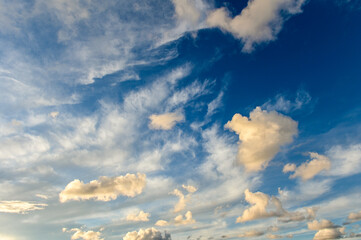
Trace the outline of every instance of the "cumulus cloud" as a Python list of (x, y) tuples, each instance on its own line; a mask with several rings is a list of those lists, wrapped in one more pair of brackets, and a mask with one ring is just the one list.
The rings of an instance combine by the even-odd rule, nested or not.
[(290, 178), (294, 178), (299, 177), (304, 181), (311, 179), (322, 171), (325, 170), (329, 170), (331, 167), (331, 162), (328, 157), (319, 154), (314, 152), (310, 152), (309, 154), (312, 160), (304, 163), (302, 164), (298, 167), (297, 168), (295, 164), (286, 164), (283, 169), (284, 174), (285, 173), (290, 172), (294, 172), (294, 174), (290, 176)]
[(155, 114), (151, 115), (149, 118), (151, 122), (149, 124), (149, 128), (154, 129), (156, 129), (169, 130), (173, 128), (177, 122), (185, 121), (184, 120), (184, 115), (179, 113), (166, 113), (164, 114), (157, 115)]
[(184, 217), (183, 219), (183, 215), (179, 215), (174, 218), (174, 224), (177, 225), (185, 225), (192, 224), (196, 222), (193, 218), (192, 216), (192, 212), (191, 211), (187, 211), (185, 215), (184, 214), (185, 219)]
[(345, 236), (345, 228), (324, 228), (326, 229), (322, 229), (317, 232), (314, 237), (313, 240), (328, 240), (341, 238), (344, 234)]
[(340, 226), (334, 225), (331, 221), (323, 219), (324, 220), (319, 221), (315, 220), (306, 224), (308, 225), (308, 229), (318, 231), (315, 235), (313, 239), (316, 240), (321, 240), (336, 239), (341, 237), (346, 234), (345, 233), (345, 228), (341, 228)]
[(266, 194), (259, 192), (253, 193), (246, 189), (245, 194), (245, 200), (252, 205), (252, 206), (244, 210), (242, 216), (237, 218), (236, 222), (239, 223), (250, 221), (258, 219), (284, 215), (287, 212), (283, 208), (281, 203), (278, 198), (273, 196), (271, 197)]
[(350, 223), (354, 222), (359, 221), (361, 220), (361, 211), (359, 212), (353, 212), (349, 214), (347, 218), (348, 222), (352, 222)]
[(287, 18), (302, 11), (301, 8), (305, 2), (305, 0), (271, 0), (267, 1), (259, 0), (249, 0), (246, 8), (243, 9), (241, 13), (233, 18), (230, 15), (229, 11), (224, 7), (217, 9), (210, 14), (207, 19), (207, 22), (210, 27), (218, 27), (231, 33), (235, 37), (242, 40), (244, 44), (243, 49), (244, 52), (249, 52), (253, 51), (255, 45), (262, 43), (271, 41), (276, 39), (276, 37), (282, 28), (283, 23), (287, 20)]
[(140, 221), (145, 222), (149, 221), (150, 213), (145, 213), (144, 211), (140, 211), (140, 212), (136, 214), (132, 213), (127, 215), (126, 220), (129, 221), (138, 222)]
[(187, 211), (184, 216), (182, 214), (178, 215), (172, 220), (170, 222), (163, 220), (158, 220), (155, 225), (158, 226), (167, 226), (172, 224), (173, 225), (185, 225), (192, 224), (196, 222), (194, 218), (193, 220), (192, 212), (191, 211)]
[(191, 185), (183, 185), (181, 186), (189, 192), (190, 193), (185, 196), (180, 190), (176, 189), (175, 188), (173, 192), (170, 193), (180, 198), (179, 199), (178, 203), (175, 205), (174, 209), (174, 212), (179, 212), (185, 209), (187, 202), (189, 202), (192, 194), (193, 193), (198, 189)]
[(84, 231), (80, 229), (76, 228), (75, 228), (68, 230), (65, 228), (64, 227), (63, 232), (73, 232), (75, 233), (71, 236), (71, 240), (75, 240), (79, 239), (86, 240), (104, 240), (104, 238), (100, 238), (101, 236), (101, 232), (89, 231)]
[(224, 126), (227, 128), (237, 133), (240, 140), (238, 152), (238, 159), (245, 167), (247, 171), (259, 171), (265, 168), (268, 164), (280, 150), (281, 146), (291, 143), (294, 137), (298, 132), (297, 128), (298, 124), (290, 118), (274, 111), (269, 112), (257, 107), (250, 114), (249, 118), (243, 116), (239, 114), (235, 114), (232, 119)]
[(9, 213), (25, 214), (31, 211), (44, 209), (47, 205), (47, 204), (36, 203), (21, 201), (0, 201), (0, 212)]
[(334, 228), (339, 227), (330, 221), (325, 219), (323, 219), (320, 221), (314, 220), (314, 221), (307, 223), (308, 229), (313, 230), (319, 230), (327, 228)]
[(165, 233), (163, 238), (161, 232), (154, 228), (149, 228), (147, 229), (140, 229), (137, 233), (136, 231), (130, 232), (127, 233), (123, 238), (123, 240), (171, 240), (171, 238), (170, 234)]
[(59, 195), (60, 202), (64, 202), (72, 200), (85, 200), (94, 199), (98, 201), (107, 201), (114, 200), (120, 195), (131, 197), (141, 194), (146, 184), (146, 175), (139, 173), (137, 175), (128, 173), (124, 176), (115, 177), (111, 177), (101, 176), (98, 180), (94, 180), (86, 184), (81, 181), (77, 179), (69, 183), (65, 188)]

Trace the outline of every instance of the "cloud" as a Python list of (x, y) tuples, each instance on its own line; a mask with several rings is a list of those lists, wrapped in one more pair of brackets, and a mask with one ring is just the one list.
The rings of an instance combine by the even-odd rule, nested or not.
[(307, 223), (308, 227), (308, 229), (318, 231), (315, 235), (313, 239), (316, 240), (322, 240), (335, 239), (339, 238), (344, 235), (345, 235), (345, 228), (341, 228), (340, 226), (334, 225), (331, 221), (323, 219), (324, 220), (319, 221), (315, 220), (312, 222)]
[(132, 213), (128, 215), (127, 214), (126, 220), (129, 221), (138, 222), (140, 221), (145, 222), (149, 221), (150, 213), (145, 213), (144, 211), (140, 211), (138, 214), (134, 214)]
[(306, 220), (311, 220), (315, 219), (318, 208), (316, 207), (308, 207), (304, 208), (304, 211), (286, 212), (288, 213), (286, 213), (278, 219), (281, 222), (287, 223), (290, 222), (298, 222)]
[(98, 179), (100, 180), (94, 180), (89, 183), (85, 184), (81, 181), (77, 179), (69, 183), (63, 191), (59, 195), (59, 200), (63, 203), (67, 201), (74, 200), (85, 200), (94, 199), (98, 201), (107, 201), (114, 200), (120, 195), (131, 197), (138, 195), (142, 192), (146, 184), (146, 175), (139, 173), (137, 175), (128, 173), (124, 176), (114, 177), (109, 177), (103, 176)]
[(290, 176), (290, 178), (294, 178), (299, 177), (304, 181), (311, 179), (319, 173), (324, 170), (329, 170), (331, 167), (331, 163), (329, 159), (325, 156), (314, 152), (310, 152), (309, 154), (312, 160), (304, 163), (297, 167), (293, 164), (286, 164), (283, 169), (283, 173), (290, 172), (294, 172), (294, 174)]
[(291, 234), (283, 235), (271, 234), (267, 234), (267, 238), (270, 239), (276, 239), (289, 238), (293, 238), (293, 235)]
[(175, 7), (175, 12), (177, 17), (183, 20), (191, 21), (192, 23), (196, 23), (198, 22), (200, 17), (200, 13), (198, 9), (196, 8), (194, 0), (172, 0), (173, 3)]
[(154, 224), (157, 226), (168, 226), (169, 224), (167, 221), (163, 220), (159, 220)]
[(65, 228), (64, 227), (63, 232), (73, 232), (75, 233), (71, 236), (71, 240), (83, 239), (84, 240), (104, 240), (104, 238), (100, 238), (101, 236), (101, 232), (88, 231), (84, 231), (80, 229), (76, 228), (75, 228), (68, 230)]
[(177, 225), (185, 225), (192, 224), (196, 222), (193, 218), (192, 216), (192, 212), (191, 211), (187, 211), (184, 216), (186, 217), (184, 218), (183, 219), (183, 215), (179, 215), (174, 218), (174, 224)]
[(58, 117), (59, 113), (60, 112), (57, 112), (53, 111), (55, 112), (50, 112), (49, 115), (51, 117), (54, 119), (56, 119)]
[(305, 0), (272, 0), (268, 1), (258, 0), (249, 0), (246, 8), (243, 9), (241, 13), (233, 18), (230, 15), (229, 11), (223, 7), (215, 10), (208, 15), (207, 22), (210, 27), (218, 27), (231, 33), (235, 37), (242, 40), (244, 44), (243, 48), (243, 52), (253, 52), (255, 45), (275, 40), (277, 35), (282, 28), (283, 23), (287, 20), (287, 18), (302, 11), (301, 8), (305, 2)]
[(294, 100), (290, 99), (286, 96), (281, 94), (276, 95), (274, 99), (269, 100), (260, 107), (268, 111), (275, 111), (287, 113), (295, 111), (300, 109), (311, 102), (311, 97), (309, 93), (303, 90), (298, 90), (295, 97), (294, 96)]
[(349, 214), (347, 218), (348, 220), (348, 222), (353, 222), (360, 221), (361, 219), (361, 211), (359, 212), (353, 212)]
[(329, 240), (341, 238), (344, 234), (345, 236), (345, 228), (324, 228), (326, 229), (322, 229), (317, 232), (314, 237), (313, 240)]
[(340, 146), (340, 145), (332, 147), (331, 149), (327, 151), (326, 155), (330, 157), (332, 167), (330, 171), (329, 170), (329, 175), (343, 177), (353, 175), (361, 172), (361, 144), (354, 144), (347, 146)]
[(36, 203), (21, 201), (0, 201), (0, 212), (8, 213), (25, 214), (31, 211), (40, 210), (44, 209), (47, 205), (47, 204)]
[(188, 191), (189, 193), (193, 193), (197, 191), (197, 188), (191, 185), (184, 185), (183, 183), (182, 187)]
[(280, 150), (281, 146), (291, 143), (295, 135), (297, 135), (297, 122), (288, 117), (273, 111), (268, 112), (257, 106), (250, 114), (249, 118), (243, 116), (239, 114), (235, 114), (232, 119), (224, 126), (227, 128), (235, 132), (239, 135), (239, 140), (240, 140), (238, 152), (238, 159), (245, 167), (247, 171), (259, 171), (265, 168), (268, 164)]
[(325, 219), (323, 219), (320, 221), (314, 220), (314, 221), (307, 223), (308, 229), (313, 230), (319, 230), (327, 228), (335, 228), (339, 227), (330, 221)]
[[(244, 210), (242, 216), (238, 217), (236, 221), (237, 223), (241, 223), (258, 219), (284, 215), (287, 212), (283, 208), (281, 203), (278, 198), (274, 197), (275, 196), (270, 197), (266, 194), (259, 192), (253, 193), (246, 189), (245, 194), (245, 200), (252, 205), (252, 206)], [(274, 210), (268, 210), (271, 206)]]
[(244, 233), (238, 235), (238, 237), (242, 238), (247, 237), (256, 237), (261, 236), (265, 234), (266, 233), (262, 231), (252, 230), (250, 231), (248, 231)]
[(177, 122), (185, 121), (184, 120), (184, 115), (179, 113), (166, 113), (164, 114), (157, 115), (155, 114), (152, 115), (148, 118), (152, 121), (149, 124), (149, 128), (154, 129), (156, 129), (169, 130), (173, 128)]
[(171, 240), (171, 238), (170, 234), (165, 233), (164, 238), (161, 233), (161, 232), (154, 228), (150, 228), (146, 229), (140, 229), (137, 233), (136, 231), (130, 232), (127, 233), (123, 238), (123, 240)]
[(186, 206), (187, 202), (189, 202), (192, 194), (193, 193), (198, 190), (193, 186), (189, 185), (188, 186), (184, 185), (181, 186), (189, 192), (190, 193), (185, 196), (180, 190), (176, 189), (175, 188), (173, 192), (170, 193), (180, 198), (179, 199), (178, 203), (175, 205), (174, 209), (174, 212), (179, 212), (183, 210)]

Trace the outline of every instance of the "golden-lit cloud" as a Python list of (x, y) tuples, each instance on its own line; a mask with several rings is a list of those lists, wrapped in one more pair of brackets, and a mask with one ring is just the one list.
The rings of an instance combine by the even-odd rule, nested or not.
[[(250, 221), (258, 219), (279, 216), (281, 216), (287, 212), (283, 208), (281, 203), (279, 199), (273, 196), (271, 197), (266, 194), (259, 192), (253, 193), (246, 189), (245, 192), (245, 200), (252, 205), (252, 206), (244, 210), (242, 216), (237, 218), (236, 222), (239, 223)], [(270, 211), (269, 208), (273, 208)]]
[(155, 114), (151, 115), (149, 118), (151, 122), (149, 124), (149, 128), (154, 129), (156, 129), (169, 130), (173, 128), (177, 122), (185, 121), (184, 120), (184, 115), (179, 113), (166, 113), (164, 114), (157, 115)]
[(248, 231), (238, 235), (238, 237), (242, 238), (251, 237), (256, 237), (261, 236), (265, 234), (266, 233), (262, 231), (252, 230), (250, 231)]
[(171, 240), (171, 236), (170, 235), (166, 233), (163, 238), (161, 232), (154, 228), (149, 228), (147, 229), (141, 229), (137, 232), (138, 231), (128, 232), (123, 238), (123, 240)]
[(170, 223), (164, 220), (159, 220), (154, 224), (157, 226), (168, 226), (169, 224)]
[(65, 188), (59, 195), (60, 202), (64, 202), (72, 200), (85, 200), (94, 199), (98, 201), (109, 201), (114, 200), (120, 195), (131, 197), (141, 194), (146, 184), (146, 175), (139, 173), (137, 175), (128, 173), (124, 176), (112, 177), (101, 176), (98, 180), (93, 180), (86, 184), (81, 181), (77, 179), (69, 183)]
[(77, 239), (86, 240), (104, 240), (104, 238), (101, 238), (101, 232), (89, 231), (84, 231), (78, 228), (75, 228), (68, 230), (65, 228), (63, 228), (63, 232), (73, 232), (75, 233), (71, 236), (71, 240), (79, 240)]
[(172, 192), (171, 193), (179, 198), (179, 200), (174, 207), (174, 212), (179, 212), (185, 209), (187, 202), (189, 202), (192, 194), (193, 193), (198, 189), (191, 185), (182, 185), (183, 188), (188, 191), (188, 194), (185, 196), (180, 190), (176, 189)]
[(144, 211), (140, 211), (140, 212), (136, 214), (132, 213), (127, 215), (126, 219), (127, 221), (140, 222), (145, 222), (149, 221), (150, 213), (145, 213)]
[(0, 212), (8, 213), (12, 213), (23, 214), (36, 210), (40, 210), (44, 209), (47, 205), (48, 204), (35, 203), (23, 201), (0, 201)]
[(257, 107), (250, 114), (249, 118), (236, 113), (232, 119), (224, 126), (233, 131), (239, 135), (239, 140), (240, 140), (238, 152), (238, 159), (245, 167), (247, 171), (259, 171), (265, 168), (280, 150), (281, 146), (291, 143), (294, 137), (298, 132), (297, 128), (298, 124), (290, 118), (274, 111), (269, 112)]
[(177, 225), (185, 225), (192, 224), (196, 222), (193, 218), (192, 213), (191, 211), (187, 211), (185, 215), (184, 214), (185, 219), (184, 217), (183, 219), (183, 215), (179, 215), (174, 218), (174, 224)]
[(313, 230), (319, 230), (327, 228), (335, 228), (338, 226), (334, 225), (335, 224), (330, 221), (325, 219), (323, 219), (320, 221), (314, 220), (314, 221), (307, 223), (308, 229)]
[(297, 167), (296, 166), (295, 164), (286, 164), (283, 169), (284, 174), (285, 173), (289, 172), (293, 172), (295, 173), (290, 176), (290, 178), (302, 177), (300, 178), (304, 181), (311, 179), (322, 171), (325, 170), (329, 170), (331, 167), (331, 161), (325, 156), (314, 152), (310, 152), (309, 154), (312, 160), (309, 161), (304, 163)]
[(347, 219), (348, 219), (349, 222), (353, 222), (360, 221), (361, 219), (361, 211), (359, 212), (353, 212), (349, 214)]
[(345, 236), (345, 228), (324, 228), (326, 229), (322, 229), (317, 232), (314, 237), (313, 240), (331, 240), (341, 238), (344, 234)]
[(224, 7), (214, 10), (208, 17), (207, 22), (210, 27), (218, 27), (233, 34), (237, 38), (242, 39), (244, 44), (243, 49), (244, 52), (253, 52), (254, 46), (263, 42), (268, 42), (274, 40), (281, 29), (283, 22), (287, 19), (283, 16), (296, 14), (301, 12), (301, 8), (305, 0), (284, 0), (270, 1), (254, 0), (252, 1), (248, 1), (248, 5), (243, 9), (241, 13), (232, 18), (230, 12)]

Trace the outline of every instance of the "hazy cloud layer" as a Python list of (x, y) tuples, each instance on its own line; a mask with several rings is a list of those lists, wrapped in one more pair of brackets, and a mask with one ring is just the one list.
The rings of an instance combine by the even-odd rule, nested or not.
[(40, 210), (44, 209), (47, 205), (47, 204), (40, 203), (36, 203), (23, 201), (0, 201), (0, 212), (6, 213), (10, 213), (25, 214), (31, 211)]

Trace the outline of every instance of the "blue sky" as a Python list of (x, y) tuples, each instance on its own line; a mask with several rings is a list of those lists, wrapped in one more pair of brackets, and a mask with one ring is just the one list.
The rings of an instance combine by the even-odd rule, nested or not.
[(361, 187), (361, 93), (361, 46), (361, 1), (357, 0), (140, 0), (134, 1), (56, 0), (0, 1), (0, 240), (71, 239), (95, 240), (270, 239), (361, 239)]

